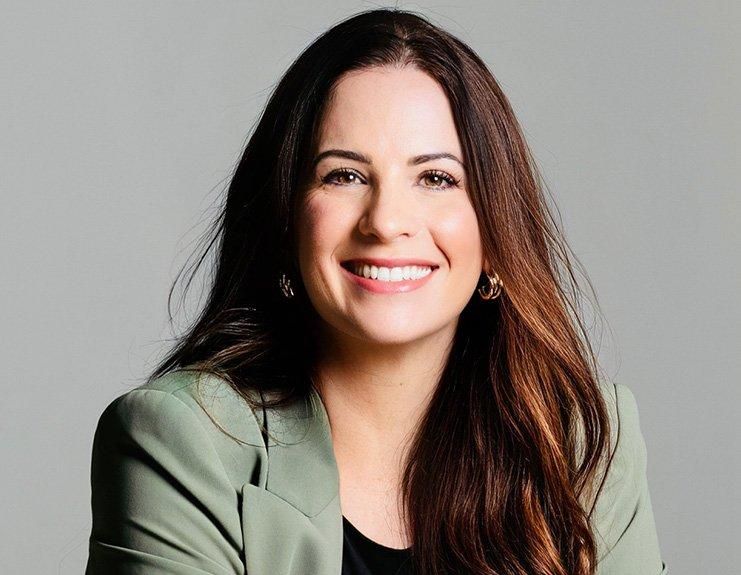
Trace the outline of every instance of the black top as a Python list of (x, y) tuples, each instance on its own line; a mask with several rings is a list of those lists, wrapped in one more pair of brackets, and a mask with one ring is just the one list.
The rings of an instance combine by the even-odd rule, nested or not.
[(342, 575), (412, 575), (411, 566), (411, 548), (399, 549), (384, 546), (366, 537), (343, 515), (343, 532), (344, 536), (342, 566)]

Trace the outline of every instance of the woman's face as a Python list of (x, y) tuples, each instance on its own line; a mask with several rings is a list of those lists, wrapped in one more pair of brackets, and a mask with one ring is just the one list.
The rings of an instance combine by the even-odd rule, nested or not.
[[(298, 222), (298, 255), (301, 277), (313, 306), (333, 333), (379, 344), (410, 343), (446, 330), (453, 334), (459, 315), (475, 291), (482, 268), (482, 249), (476, 215), (468, 197), (461, 149), (449, 103), (443, 90), (427, 73), (408, 67), (403, 69), (373, 68), (346, 74), (337, 84), (320, 129), (317, 159), (312, 178), (307, 186)], [(410, 277), (409, 273), (415, 261), (420, 269)], [(349, 260), (369, 267), (356, 268)], [(355, 272), (371, 276), (360, 279)], [(441, 154), (446, 157), (426, 157)]]

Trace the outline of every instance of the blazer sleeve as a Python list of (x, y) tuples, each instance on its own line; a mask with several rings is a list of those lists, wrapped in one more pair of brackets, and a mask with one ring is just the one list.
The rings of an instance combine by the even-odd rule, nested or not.
[(669, 573), (667, 566), (662, 560), (647, 480), (647, 450), (640, 426), (638, 409), (635, 397), (629, 388), (621, 384), (615, 384), (616, 421), (612, 422), (615, 427), (620, 426), (614, 457), (596, 507), (598, 555), (597, 575), (665, 575)]
[(93, 441), (91, 476), (92, 498), (92, 526), (86, 575), (148, 574), (221, 575), (243, 575), (242, 541), (237, 494), (203, 425), (191, 408), (172, 393), (151, 389), (134, 389), (115, 399), (100, 416)]

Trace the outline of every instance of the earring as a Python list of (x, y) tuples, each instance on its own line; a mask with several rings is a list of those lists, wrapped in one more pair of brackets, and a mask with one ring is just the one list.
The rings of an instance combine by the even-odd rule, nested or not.
[(284, 296), (289, 299), (295, 295), (291, 286), (291, 280), (287, 277), (285, 273), (281, 273), (281, 277), (279, 283), (281, 289)]
[(499, 296), (503, 287), (503, 283), (497, 274), (493, 272), (493, 276), (486, 274), (488, 285), (481, 286), (477, 289), (482, 300), (494, 300)]

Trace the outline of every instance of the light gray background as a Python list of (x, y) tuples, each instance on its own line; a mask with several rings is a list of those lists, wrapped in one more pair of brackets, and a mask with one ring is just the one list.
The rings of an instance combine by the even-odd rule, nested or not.
[[(82, 573), (90, 527), (89, 457), (96, 420), (109, 400), (138, 384), (165, 350), (167, 290), (178, 269), (192, 251), (270, 89), (300, 50), (338, 19), (376, 4), (365, 2), (78, 2), (14, 2), (4, 2), (0, 21), (1, 155), (0, 282), (3, 394), (0, 410), (3, 461), (0, 566), (5, 573)], [(599, 353), (608, 374), (634, 391), (649, 452), (648, 475), (663, 554), (673, 575), (739, 572), (739, 328), (740, 120), (739, 3), (729, 1), (595, 2), (450, 2), (398, 4), (404, 8), (420, 10), (467, 42), (485, 59), (514, 105), (561, 213), (569, 240), (593, 282), (608, 323)]]

